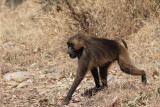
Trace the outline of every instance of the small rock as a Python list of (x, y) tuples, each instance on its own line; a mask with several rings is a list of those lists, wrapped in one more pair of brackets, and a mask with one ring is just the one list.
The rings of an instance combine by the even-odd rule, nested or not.
[(28, 79), (28, 80), (21, 83), (16, 87), (19, 88), (23, 88), (27, 86), (32, 84), (33, 82), (33, 80), (32, 79)]
[(81, 101), (80, 97), (77, 97), (72, 100), (74, 104), (75, 103), (80, 102)]
[(13, 42), (8, 42), (3, 45), (8, 46), (15, 46), (17, 44)]
[(21, 71), (17, 72), (6, 73), (3, 77), (4, 80), (7, 81), (15, 80), (16, 81), (22, 81), (31, 77), (31, 74), (28, 72), (19, 72)]
[(4, 74), (12, 71), (12, 67), (11, 64), (2, 64), (0, 67), (1, 73)]
[(31, 69), (35, 69), (40, 67), (39, 66), (37, 63), (33, 63), (30, 67)]
[(154, 79), (160, 78), (160, 73), (159, 72), (155, 70), (152, 75), (153, 76), (153, 80)]

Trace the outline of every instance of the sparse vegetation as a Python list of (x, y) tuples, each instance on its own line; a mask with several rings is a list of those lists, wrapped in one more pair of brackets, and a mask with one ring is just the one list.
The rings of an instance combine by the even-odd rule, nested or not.
[[(72, 10), (68, 6), (64, 0), (26, 0), (25, 2), (19, 5), (13, 10), (5, 6), (0, 2), (0, 73), (0, 96), (1, 105), (5, 107), (9, 106), (22, 106), (26, 107), (31, 106), (60, 106), (62, 100), (65, 96), (68, 89), (72, 83), (75, 75), (76, 67), (76, 60), (71, 60), (66, 53), (67, 48), (66, 43), (69, 37), (78, 32), (85, 32), (90, 34), (93, 36), (109, 38), (109, 39), (122, 38), (126, 40), (132, 58), (136, 64), (138, 66), (146, 71), (148, 80), (148, 85), (144, 87), (141, 83), (139, 77), (130, 76), (121, 72), (116, 63), (112, 67), (109, 73), (108, 81), (109, 85), (109, 88), (99, 93), (91, 98), (84, 98), (80, 95), (84, 90), (94, 86), (94, 83), (89, 72), (86, 77), (82, 82), (73, 96), (74, 98), (68, 106), (101, 106), (105, 107), (114, 106), (112, 107), (121, 106), (156, 106), (160, 105), (160, 94), (159, 90), (160, 84), (160, 23), (160, 4), (159, 0), (83, 0), (85, 1), (77, 0), (67, 0), (72, 7), (73, 7), (76, 14), (83, 17), (75, 17)], [(17, 72), (23, 73), (24, 79), (18, 79), (18, 76)], [(75, 19), (77, 18), (82, 18), (86, 25), (81, 24), (81, 19)]]
[(144, 96), (142, 92), (139, 92), (135, 98), (136, 99), (130, 100), (128, 101), (128, 105), (131, 106), (136, 107), (134, 106), (139, 106), (146, 105), (147, 102), (153, 93), (146, 93)]

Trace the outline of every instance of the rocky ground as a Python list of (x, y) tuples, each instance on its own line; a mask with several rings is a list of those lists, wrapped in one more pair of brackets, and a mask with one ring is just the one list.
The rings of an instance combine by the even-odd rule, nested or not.
[[(0, 99), (2, 107), (60, 107), (62, 101), (65, 97), (75, 77), (77, 64), (77, 60), (70, 59), (66, 53), (67, 48), (66, 43), (69, 37), (73, 34), (82, 31), (78, 23), (69, 16), (68, 15), (68, 10), (64, 10), (67, 6), (61, 5), (63, 12), (57, 12), (57, 8), (53, 5), (52, 11), (44, 12), (44, 5), (29, 0), (19, 6), (14, 11), (7, 8), (3, 8), (4, 10), (0, 12), (0, 64), (0, 69), (1, 73), (0, 77)], [(91, 98), (83, 97), (80, 95), (87, 89), (94, 87), (94, 81), (89, 71), (84, 79), (75, 92), (70, 103), (70, 104), (65, 107), (100, 107), (98, 106), (107, 107), (133, 107), (137, 106), (152, 107), (158, 107), (160, 104), (160, 26), (159, 17), (151, 17), (147, 20), (143, 20), (143, 26), (137, 27), (137, 31), (132, 31), (134, 26), (139, 26), (137, 25), (129, 25), (127, 21), (117, 22), (111, 23), (113, 19), (108, 15), (101, 14), (105, 11), (105, 9), (117, 18), (116, 20), (120, 20), (113, 11), (116, 4), (110, 5), (104, 9), (105, 6), (103, 2), (96, 0), (97, 5), (91, 6), (93, 5), (90, 1), (84, 2), (84, 7), (91, 9), (91, 13), (97, 21), (92, 23), (101, 23), (96, 25), (95, 35), (102, 37), (114, 39), (118, 34), (125, 34), (125, 36), (121, 36), (127, 43), (130, 55), (137, 67), (145, 70), (147, 74), (148, 83), (145, 87), (141, 82), (140, 77), (128, 75), (120, 71), (118, 64), (115, 62), (109, 70), (108, 81), (109, 86), (108, 89), (104, 89)], [(118, 28), (126, 26), (126, 29), (116, 30), (116, 26)], [(108, 26), (103, 23), (106, 19)], [(78, 12), (79, 10), (78, 5), (75, 5)], [(105, 36), (109, 32), (110, 36)], [(122, 17), (119, 13), (118, 17)], [(115, 30), (111, 30), (112, 26)], [(128, 29), (132, 27), (130, 32)], [(139, 18), (134, 20), (140, 20)], [(122, 24), (124, 26), (118, 26)], [(118, 8), (116, 8), (118, 13)], [(106, 9), (111, 9), (110, 11)]]

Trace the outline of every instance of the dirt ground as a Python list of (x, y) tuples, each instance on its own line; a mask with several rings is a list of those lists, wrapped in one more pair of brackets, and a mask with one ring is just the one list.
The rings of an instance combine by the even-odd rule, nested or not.
[[(77, 21), (72, 18), (71, 12), (63, 2), (58, 4), (61, 8), (61, 10), (57, 12), (57, 5), (53, 5), (46, 4), (49, 2), (39, 3), (29, 0), (23, 3), (13, 10), (6, 7), (2, 7), (0, 13), (0, 89), (0, 100), (1, 102), (0, 107), (62, 107), (61, 103), (71, 86), (76, 74), (77, 59), (70, 59), (67, 54), (67, 47), (66, 43), (69, 37), (78, 32), (82, 32), (83, 30)], [(145, 87), (141, 82), (141, 77), (128, 75), (122, 72), (116, 61), (109, 70), (108, 79), (108, 88), (104, 89), (91, 98), (83, 97), (80, 95), (87, 89), (94, 87), (94, 81), (89, 71), (84, 79), (74, 93), (69, 105), (64, 106), (67, 107), (133, 107), (139, 106), (146, 107), (159, 107), (160, 103), (160, 17), (157, 4), (157, 13), (153, 15), (149, 7), (148, 0), (141, 5), (135, 4), (134, 8), (129, 7), (126, 0), (122, 1), (120, 0), (116, 2), (111, 0), (103, 1), (96, 0), (93, 2), (89, 0), (85, 1), (72, 1), (71, 3), (77, 12), (86, 11), (90, 12), (88, 20), (89, 26), (91, 30), (91, 36), (94, 35), (98, 37), (102, 37), (111, 39), (122, 38), (126, 41), (129, 49), (128, 50), (132, 59), (136, 66), (146, 71), (148, 83)], [(131, 10), (138, 14), (135, 19), (129, 19)], [(144, 16), (148, 18), (142, 17), (143, 12), (151, 15), (149, 16)], [(143, 7), (145, 8), (138, 8)]]

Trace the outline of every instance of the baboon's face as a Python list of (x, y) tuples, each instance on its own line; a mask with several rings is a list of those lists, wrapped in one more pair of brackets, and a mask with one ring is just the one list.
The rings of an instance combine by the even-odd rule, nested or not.
[(68, 52), (67, 53), (69, 54), (70, 58), (76, 58), (76, 57), (80, 58), (82, 53), (85, 46), (85, 42), (83, 37), (80, 35), (76, 35), (74, 36), (73, 36), (69, 39), (67, 43), (68, 47)]
[(74, 43), (70, 42), (67, 42), (68, 48), (67, 54), (68, 53), (70, 57), (71, 58), (75, 58), (81, 55), (82, 51), (83, 51), (83, 47), (81, 47), (77, 48), (79, 49), (75, 48), (76, 47)]
[(70, 57), (71, 58), (76, 58), (78, 54), (74, 48), (74, 44), (67, 42), (68, 48), (67, 54), (68, 53)]

